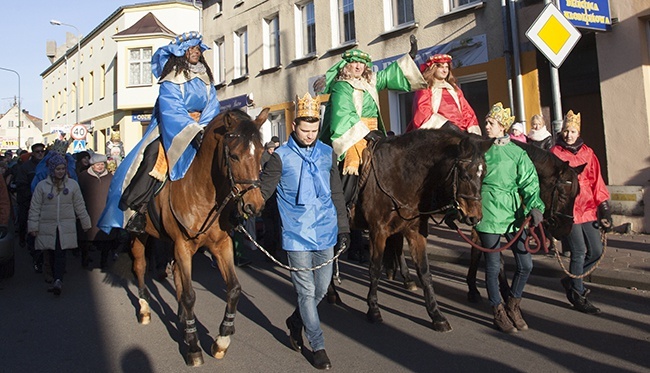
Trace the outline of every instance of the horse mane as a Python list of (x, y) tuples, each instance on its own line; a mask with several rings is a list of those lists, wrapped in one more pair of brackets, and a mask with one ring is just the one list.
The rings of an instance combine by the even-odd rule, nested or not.
[[(513, 144), (514, 143), (521, 148), (526, 152), (528, 156), (535, 165), (546, 164), (544, 163), (552, 162), (551, 164), (557, 168), (564, 170), (562, 166), (566, 164), (554, 154), (547, 150), (538, 147), (534, 145), (513, 140)], [(535, 166), (538, 170), (539, 173), (539, 167)]]

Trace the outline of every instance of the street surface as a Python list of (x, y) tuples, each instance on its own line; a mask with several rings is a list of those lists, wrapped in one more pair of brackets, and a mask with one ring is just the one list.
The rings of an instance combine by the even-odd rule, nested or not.
[[(287, 271), (266, 262), (259, 251), (252, 253), (253, 264), (237, 271), (244, 293), (240, 299), (236, 328), (229, 351), (223, 360), (216, 360), (208, 354), (224, 312), (225, 286), (218, 271), (211, 268), (209, 257), (198, 253), (194, 259), (194, 283), (197, 296), (196, 311), (200, 342), (204, 352), (205, 365), (195, 368), (186, 367), (184, 360), (185, 347), (177, 326), (175, 293), (170, 279), (159, 282), (149, 278), (148, 285), (153, 296), (151, 325), (138, 325), (136, 317), (137, 289), (132, 281), (102, 273), (96, 268), (90, 271), (82, 269), (78, 258), (68, 255), (68, 270), (60, 298), (48, 292), (42, 276), (32, 273), (30, 260), (24, 249), (17, 248), (16, 276), (0, 282), (0, 335), (3, 341), (0, 351), (0, 372), (301, 372), (316, 371), (310, 364), (311, 352), (296, 353), (289, 347), (285, 319), (293, 311), (295, 298)], [(466, 301), (465, 268), (455, 264), (433, 263), (434, 285), (443, 311), (453, 327), (453, 332), (441, 334), (432, 330), (423, 303), (422, 292), (405, 291), (399, 282), (381, 281), (379, 297), (384, 323), (375, 325), (366, 321), (367, 268), (343, 261), (341, 267), (343, 282), (339, 289), (345, 305), (341, 307), (322, 303), (320, 309), (327, 349), (334, 371), (350, 372), (648, 372), (650, 365), (650, 292), (590, 284), (593, 302), (603, 310), (602, 316), (590, 316), (571, 310), (557, 278), (541, 277), (533, 273), (525, 292), (522, 309), (531, 330), (510, 335), (498, 332), (492, 325), (492, 313), (487, 301), (475, 306)], [(124, 253), (113, 269), (118, 272)], [(97, 266), (99, 253), (95, 252), (93, 264)], [(480, 288), (485, 299), (487, 293), (481, 281)]]

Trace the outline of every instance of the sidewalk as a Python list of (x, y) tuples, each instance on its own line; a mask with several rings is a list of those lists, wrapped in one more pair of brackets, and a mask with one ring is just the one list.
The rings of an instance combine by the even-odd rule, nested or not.
[[(597, 269), (589, 276), (585, 280), (589, 282), (614, 286), (650, 290), (650, 235), (636, 234), (623, 234), (609, 233), (607, 237), (607, 243), (604, 257), (600, 262)], [(427, 241), (427, 254), (430, 260), (459, 264), (469, 267), (470, 259), (470, 246), (460, 238), (457, 232), (445, 227), (430, 225), (429, 234)], [(533, 255), (534, 267), (532, 276), (543, 276), (560, 278), (565, 275), (554, 255), (544, 254), (542, 249), (539, 253)], [(511, 250), (505, 250), (506, 262), (506, 269), (515, 268)], [(569, 258), (561, 257), (567, 269), (569, 265)], [(469, 237), (469, 230), (464, 231)], [(409, 249), (405, 242), (405, 250)], [(561, 242), (557, 245), (561, 247)]]

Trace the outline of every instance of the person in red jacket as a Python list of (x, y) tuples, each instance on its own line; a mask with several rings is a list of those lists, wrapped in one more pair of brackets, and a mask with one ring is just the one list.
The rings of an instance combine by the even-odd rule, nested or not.
[(452, 56), (445, 54), (435, 54), (419, 67), (428, 85), (426, 89), (416, 91), (413, 102), (413, 118), (407, 128), (407, 132), (421, 128), (439, 129), (448, 121), (454, 124), (463, 131), (481, 135), (479, 124), (474, 111), (465, 98), (461, 90), (456, 84), (456, 80), (451, 72), (452, 64)]
[[(565, 116), (562, 134), (550, 151), (564, 161), (568, 161), (571, 167), (585, 165), (584, 171), (578, 175), (580, 191), (575, 200), (574, 211), (574, 224), (570, 234), (563, 241), (563, 247), (568, 248), (571, 253), (570, 271), (572, 275), (579, 276), (591, 269), (602, 255), (603, 249), (599, 227), (606, 231), (612, 231), (612, 218), (608, 202), (610, 195), (601, 175), (599, 162), (592, 149), (585, 144), (580, 136), (580, 130), (581, 124), (580, 113), (574, 114), (571, 109)], [(569, 301), (578, 311), (590, 314), (600, 314), (600, 309), (594, 306), (587, 298), (589, 290), (584, 287), (582, 279), (566, 276), (561, 281)]]

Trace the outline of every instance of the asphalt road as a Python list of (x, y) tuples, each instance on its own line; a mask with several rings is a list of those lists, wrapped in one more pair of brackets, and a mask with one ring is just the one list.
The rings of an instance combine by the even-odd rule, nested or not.
[[(13, 278), (0, 281), (0, 339), (0, 372), (171, 372), (190, 371), (255, 372), (297, 372), (316, 371), (309, 363), (312, 354), (295, 352), (289, 348), (284, 321), (294, 308), (294, 295), (287, 272), (268, 263), (256, 252), (251, 266), (237, 270), (245, 294), (240, 299), (235, 335), (224, 360), (210, 358), (209, 351), (224, 312), (225, 286), (217, 270), (211, 268), (209, 258), (201, 253), (194, 258), (197, 322), (206, 364), (196, 368), (186, 367), (183, 356), (185, 347), (177, 327), (176, 304), (172, 280), (147, 281), (154, 299), (151, 325), (139, 325), (136, 318), (137, 290), (133, 283), (116, 275), (81, 269), (78, 258), (68, 257), (68, 270), (60, 298), (46, 292), (48, 285), (30, 269), (30, 260), (23, 248), (18, 251), (16, 274)], [(592, 285), (592, 301), (604, 310), (601, 316), (585, 315), (570, 309), (558, 280), (532, 275), (521, 307), (531, 330), (507, 336), (494, 329), (488, 303), (474, 305), (467, 302), (463, 275), (466, 269), (458, 265), (433, 263), (434, 284), (442, 309), (454, 329), (449, 334), (432, 331), (420, 291), (408, 292), (397, 282), (382, 281), (379, 296), (384, 324), (371, 324), (366, 321), (367, 268), (342, 261), (341, 266), (343, 282), (340, 289), (345, 306), (320, 305), (320, 310), (328, 354), (335, 372), (647, 372), (650, 365), (650, 292)], [(99, 254), (94, 253), (95, 265)]]

